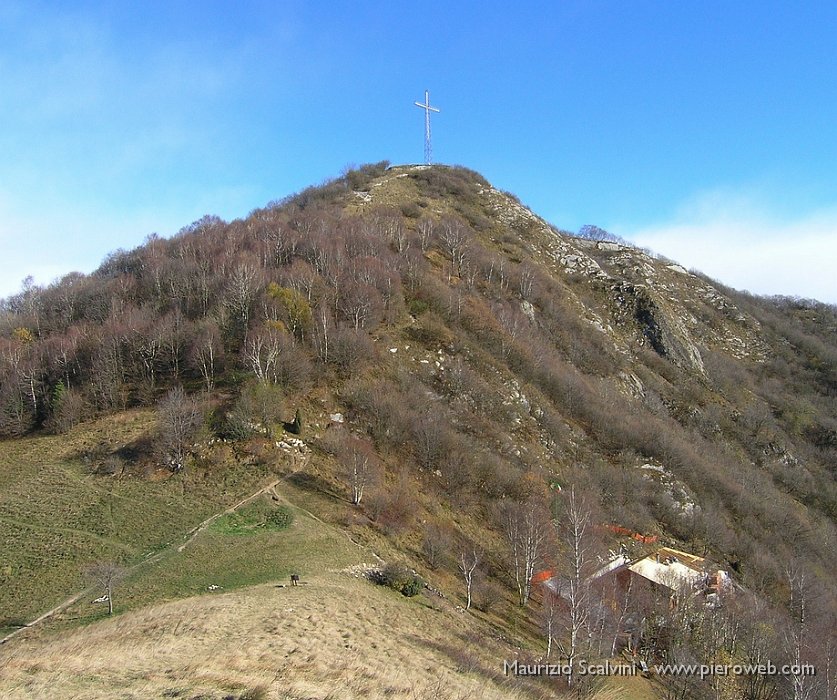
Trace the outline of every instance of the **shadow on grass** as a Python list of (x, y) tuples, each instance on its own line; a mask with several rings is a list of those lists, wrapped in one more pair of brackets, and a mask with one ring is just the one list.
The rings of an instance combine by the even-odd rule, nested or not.
[(92, 473), (103, 476), (112, 476), (127, 472), (133, 475), (144, 475), (155, 467), (153, 436), (146, 433), (128, 443), (114, 449), (104, 444), (72, 451), (67, 456), (68, 461), (79, 461), (86, 465)]
[[(457, 673), (472, 674), (490, 681), (499, 688), (510, 689), (524, 693), (535, 700), (544, 700), (555, 697), (556, 690), (562, 686), (555, 679), (546, 677), (522, 677), (504, 674), (503, 660), (512, 660), (511, 652), (506, 659), (499, 656), (496, 660), (496, 665), (487, 665), (476, 650), (486, 650), (486, 639), (480, 634), (460, 634), (458, 644), (425, 639), (412, 635), (406, 638), (410, 644), (426, 648), (442, 654), (451, 660)], [(519, 658), (520, 663), (533, 663), (535, 662)]]
[(0, 619), (0, 640), (8, 634), (12, 633), (27, 626), (28, 622), (18, 618), (7, 618), (3, 619)]
[(326, 496), (331, 499), (345, 501), (342, 496), (334, 492), (331, 484), (321, 477), (311, 473), (298, 471), (285, 476), (285, 480), (292, 485), (303, 490)]

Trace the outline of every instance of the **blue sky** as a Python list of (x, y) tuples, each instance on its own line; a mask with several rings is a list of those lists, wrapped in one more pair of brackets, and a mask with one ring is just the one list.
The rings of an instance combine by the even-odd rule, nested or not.
[(27, 273), (43, 284), (70, 270), (92, 271), (109, 251), (136, 246), (152, 231), (167, 236), (207, 213), (230, 219), (340, 172), (345, 166), (387, 159), (394, 163), (419, 162), (423, 156), (423, 114), (411, 104), (430, 89), (432, 102), (443, 111), (433, 121), (434, 160), (473, 168), (563, 229), (594, 223), (742, 289), (819, 298), (837, 304), (832, 268), (837, 259), (837, 84), (834, 73), (837, 38), (837, 2), (537, 2), (518, 7), (508, 2), (50, 2), (0, 2), (0, 295), (14, 293)]

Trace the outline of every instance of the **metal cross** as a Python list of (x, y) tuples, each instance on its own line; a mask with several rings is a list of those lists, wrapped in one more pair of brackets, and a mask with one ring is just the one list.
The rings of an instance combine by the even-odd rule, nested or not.
[(439, 113), (441, 111), (434, 107), (430, 106), (429, 95), (429, 91), (425, 90), (425, 103), (414, 102), (415, 105), (425, 110), (425, 135), (424, 158), (427, 165), (431, 164), (432, 158), (431, 138), (430, 117), (430, 113), (433, 112)]

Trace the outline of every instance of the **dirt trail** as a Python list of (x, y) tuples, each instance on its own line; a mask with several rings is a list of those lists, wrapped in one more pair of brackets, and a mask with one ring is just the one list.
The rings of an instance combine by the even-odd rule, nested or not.
[[(199, 533), (206, 529), (213, 521), (224, 515), (229, 514), (263, 494), (270, 491), (275, 492), (275, 487), (280, 483), (281, 479), (277, 479), (261, 488), (232, 506), (211, 516), (187, 533), (187, 540), (176, 548), (176, 552), (182, 552), (188, 545), (192, 543)], [(20, 633), (37, 625), (52, 616), (64, 610), (79, 600), (83, 596), (94, 592), (94, 587), (89, 587), (66, 599), (50, 610), (44, 613), (34, 620), (8, 634), (0, 640), (1, 646)], [(127, 573), (132, 573), (141, 567), (158, 561), (175, 546), (171, 545), (144, 560), (128, 568)]]
[(61, 611), (68, 607), (77, 601), (92, 589), (85, 589), (62, 602), (57, 606), (43, 614), (34, 620), (8, 634), (0, 640), (0, 645), (4, 644), (18, 634), (25, 630), (32, 628), (44, 620)]

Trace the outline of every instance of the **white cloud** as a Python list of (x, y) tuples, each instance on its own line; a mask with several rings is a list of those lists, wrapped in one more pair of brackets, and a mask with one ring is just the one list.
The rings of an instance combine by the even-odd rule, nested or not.
[(670, 221), (632, 230), (622, 227), (625, 236), (637, 244), (669, 257), (687, 268), (696, 269), (732, 287), (766, 295), (778, 294), (816, 299), (837, 304), (837, 286), (834, 267), (837, 262), (837, 207), (804, 213), (796, 216), (779, 216), (763, 197), (752, 193), (715, 191), (705, 193), (686, 202)]

